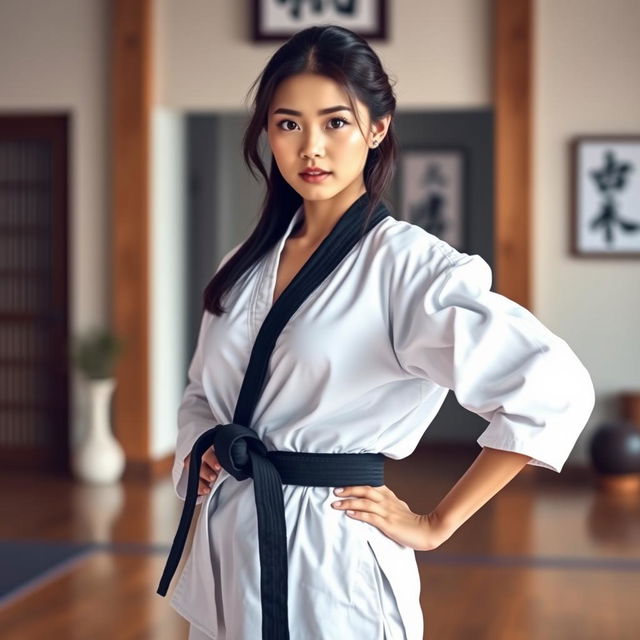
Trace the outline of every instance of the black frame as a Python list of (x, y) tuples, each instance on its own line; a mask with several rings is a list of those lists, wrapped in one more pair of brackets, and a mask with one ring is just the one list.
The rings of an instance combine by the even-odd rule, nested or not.
[[(288, 39), (298, 30), (264, 33), (261, 29), (263, 11), (263, 2), (272, 0), (252, 0), (251, 15), (251, 33), (253, 42), (265, 42), (282, 41)], [(372, 31), (366, 31), (354, 30), (360, 35), (368, 40), (388, 40), (388, 11), (387, 0), (376, 0), (378, 4), (377, 13), (377, 28)], [(336, 20), (334, 24), (340, 24), (340, 20)]]
[[(468, 238), (469, 229), (468, 216), (470, 169), (470, 163), (468, 151), (464, 146), (453, 144), (436, 144), (434, 145), (403, 146), (400, 151), (397, 168), (398, 219), (404, 219), (403, 212), (405, 208), (406, 198), (403, 188), (405, 180), (404, 169), (404, 157), (409, 154), (421, 154), (448, 153), (453, 152), (459, 156), (461, 160), (460, 207), (459, 225), (461, 229), (459, 247), (451, 243), (459, 251), (466, 251), (469, 245)], [(410, 220), (406, 220), (416, 225), (417, 223)]]
[[(569, 251), (571, 256), (583, 258), (635, 258), (640, 257), (640, 249), (636, 251), (606, 251), (586, 250), (579, 247), (579, 240), (578, 236), (581, 217), (588, 214), (578, 211), (579, 203), (580, 176), (579, 157), (581, 147), (586, 144), (593, 143), (610, 143), (614, 145), (622, 142), (640, 145), (640, 136), (632, 134), (604, 135), (585, 135), (575, 136), (570, 143), (570, 184), (569, 188), (571, 196)], [(640, 211), (633, 212), (634, 216), (630, 219), (628, 211), (625, 215), (625, 220), (640, 224)], [(630, 172), (629, 179), (638, 180), (637, 169)], [(638, 229), (638, 242), (640, 248), (640, 229)]]

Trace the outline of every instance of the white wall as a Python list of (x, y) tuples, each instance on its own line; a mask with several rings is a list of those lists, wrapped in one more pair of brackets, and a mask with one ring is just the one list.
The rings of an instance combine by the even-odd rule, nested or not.
[(150, 234), (150, 263), (149, 268), (151, 288), (149, 328), (150, 342), (149, 364), (151, 387), (151, 452), (153, 458), (159, 458), (174, 452), (178, 408), (186, 381), (185, 343), (186, 307), (186, 286), (185, 251), (186, 217), (183, 174), (185, 170), (184, 128), (182, 116), (160, 107), (154, 110), (152, 121), (152, 148)]
[[(38, 0), (1, 0), (0, 5), (0, 110), (39, 112), (62, 111), (71, 114), (70, 149), (70, 206), (68, 231), (70, 258), (69, 286), (70, 296), (70, 325), (72, 334), (94, 326), (103, 326), (109, 319), (110, 258), (108, 213), (107, 126), (108, 1), (102, 0), (57, 0), (53, 2)], [(82, 428), (80, 411), (82, 395), (78, 390), (79, 378), (74, 375), (70, 400), (73, 413), (72, 440), (76, 440)]]
[(570, 213), (569, 141), (574, 135), (640, 133), (640, 85), (638, 71), (640, 56), (640, 2), (636, 0), (537, 0), (534, 19), (536, 23), (534, 155), (534, 311), (543, 322), (569, 342), (592, 375), (597, 394), (594, 412), (572, 455), (572, 460), (585, 460), (592, 429), (604, 419), (616, 416), (616, 395), (624, 389), (640, 390), (640, 337), (637, 330), (640, 313), (640, 261), (636, 259), (588, 259), (571, 257), (568, 252)]
[[(403, 0), (389, 3), (390, 25), (388, 42), (371, 41), (391, 77), (398, 77), (396, 91), (399, 105), (404, 108), (424, 107), (459, 108), (486, 106), (491, 102), (490, 70), (491, 34), (490, 0)], [(157, 0), (157, 39), (159, 44), (158, 59), (157, 99), (163, 105), (178, 109), (242, 110), (248, 89), (279, 44), (275, 43), (253, 44), (250, 40), (248, 2), (230, 2), (226, 0), (191, 0), (187, 3), (170, 0)]]

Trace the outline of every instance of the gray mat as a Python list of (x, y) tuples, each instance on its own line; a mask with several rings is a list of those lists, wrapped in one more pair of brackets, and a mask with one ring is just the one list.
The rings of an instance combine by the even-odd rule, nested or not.
[(0, 606), (7, 604), (11, 600), (28, 590), (36, 588), (39, 584), (63, 573), (84, 556), (96, 550), (96, 546), (92, 544), (14, 540), (16, 541), (1, 540), (0, 545)]

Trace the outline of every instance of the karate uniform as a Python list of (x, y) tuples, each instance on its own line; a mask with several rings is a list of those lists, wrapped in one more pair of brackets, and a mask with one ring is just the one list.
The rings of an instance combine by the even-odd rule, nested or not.
[[(462, 253), (418, 226), (388, 216), (374, 226), (294, 313), (275, 342), (264, 387), (250, 425), (270, 450), (328, 453), (382, 453), (393, 460), (410, 456), (452, 388), (460, 405), (489, 421), (477, 444), (532, 456), (530, 464), (560, 472), (594, 406), (594, 389), (588, 372), (564, 340), (554, 334), (523, 307), (491, 290), (491, 268), (479, 255)], [(420, 601), (420, 580), (413, 549), (394, 542), (377, 528), (330, 506), (338, 498), (331, 487), (284, 485), (289, 580), (288, 605), (291, 640), (422, 640), (424, 627)], [(261, 629), (260, 565), (253, 480), (238, 481), (223, 468), (208, 495), (197, 497), (202, 508), (196, 523), (192, 548), (169, 602), (191, 624), (194, 636), (223, 640), (257, 640)], [(178, 498), (185, 499), (188, 475), (183, 462), (199, 435), (219, 423), (231, 423), (250, 353), (263, 320), (271, 308), (279, 259), (286, 239), (304, 215), (300, 205), (281, 240), (238, 280), (222, 300), (228, 312), (219, 317), (204, 311), (180, 409), (173, 481)], [(239, 244), (225, 255), (218, 268), (239, 248)]]

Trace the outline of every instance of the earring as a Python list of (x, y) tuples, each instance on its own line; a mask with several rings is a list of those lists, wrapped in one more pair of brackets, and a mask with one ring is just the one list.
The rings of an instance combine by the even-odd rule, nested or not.
[(372, 144), (373, 144), (373, 147), (378, 146), (376, 145), (380, 142), (378, 140), (374, 140)]

